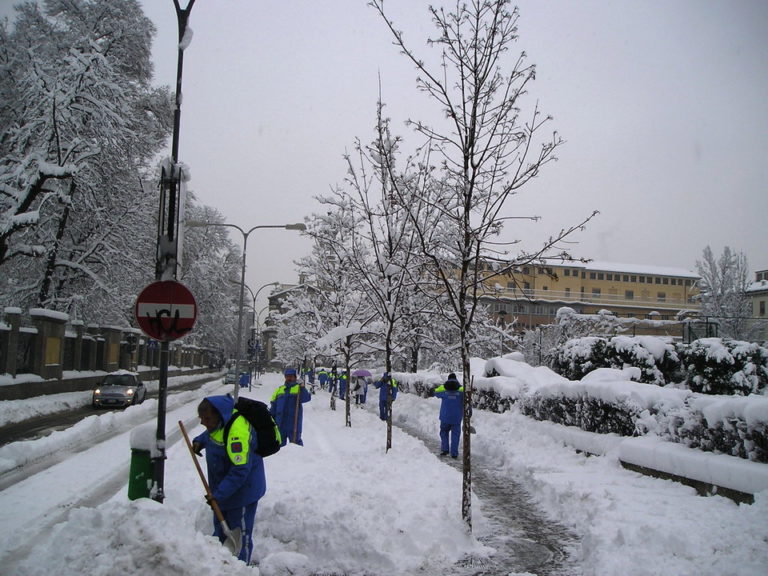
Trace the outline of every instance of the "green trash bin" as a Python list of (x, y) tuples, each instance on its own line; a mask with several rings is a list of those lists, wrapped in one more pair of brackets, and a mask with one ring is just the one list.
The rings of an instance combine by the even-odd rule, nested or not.
[(150, 497), (150, 490), (153, 480), (153, 468), (150, 451), (139, 449), (132, 449), (129, 477), (128, 490), (128, 498), (131, 500)]

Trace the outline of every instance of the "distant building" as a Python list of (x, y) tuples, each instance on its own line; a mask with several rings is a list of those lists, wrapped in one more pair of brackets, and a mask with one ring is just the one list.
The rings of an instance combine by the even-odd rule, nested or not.
[(759, 334), (758, 338), (764, 341), (768, 340), (768, 270), (763, 270), (755, 272), (755, 281), (748, 287), (746, 291), (752, 306), (752, 314), (753, 320), (761, 324), (761, 329), (758, 330)]
[(601, 262), (577, 263), (558, 263), (520, 266), (508, 274), (490, 277), (484, 285), (485, 291), (481, 298), (502, 321), (511, 322), (515, 317), (521, 330), (552, 323), (559, 307), (567, 306), (582, 314), (593, 314), (606, 309), (618, 317), (633, 317), (641, 319), (676, 320), (680, 314), (689, 311), (695, 313), (700, 309), (698, 284), (699, 276), (689, 270), (677, 268)]
[(268, 310), (266, 318), (261, 329), (261, 344), (263, 348), (262, 359), (265, 367), (274, 368), (280, 368), (282, 365), (274, 360), (276, 355), (275, 346), (275, 342), (277, 335), (277, 327), (274, 322), (273, 318), (273, 314), (281, 314), (287, 312), (285, 304), (287, 298), (293, 293), (311, 291), (316, 290), (314, 286), (307, 284), (305, 276), (301, 275), (299, 280), (300, 284), (282, 284), (278, 286), (269, 294), (268, 301)]

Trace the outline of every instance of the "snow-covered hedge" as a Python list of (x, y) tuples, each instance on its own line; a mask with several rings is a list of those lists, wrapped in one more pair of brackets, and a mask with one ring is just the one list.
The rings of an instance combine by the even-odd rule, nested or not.
[[(732, 455), (757, 462), (768, 463), (768, 395), (753, 395), (745, 396), (707, 395), (680, 388), (659, 386), (640, 382), (641, 370), (635, 366), (622, 369), (597, 368), (578, 381), (565, 379), (544, 366), (533, 367), (523, 362), (499, 358), (487, 361), (476, 359), (471, 367), (474, 378), (473, 407), (500, 413), (510, 410), (517, 410), (530, 417), (576, 427), (589, 432), (627, 436), (652, 435), (693, 448)], [(397, 373), (402, 390), (425, 396), (445, 379), (446, 375)]]
[(688, 346), (681, 347), (680, 355), (687, 378), (687, 383), (691, 390), (711, 394), (739, 394), (744, 395), (765, 391), (768, 384), (768, 350), (754, 343), (713, 338), (705, 338), (693, 342)]
[(534, 418), (578, 427), (586, 432), (613, 433), (623, 436), (638, 436), (653, 434), (665, 440), (680, 443), (692, 448), (722, 453), (768, 464), (768, 397), (755, 395), (744, 397), (702, 395), (685, 390), (659, 387), (629, 380), (628, 370), (618, 378), (613, 370), (603, 369), (592, 373), (579, 382), (560, 382), (541, 387), (531, 394), (522, 394), (517, 399), (517, 407), (524, 414)]
[(587, 337), (569, 340), (557, 350), (554, 356), (553, 370), (570, 380), (579, 380), (594, 370), (601, 368), (622, 369), (629, 366), (640, 368), (636, 381), (661, 385), (672, 383), (682, 383), (693, 391), (714, 394), (740, 394), (763, 393), (768, 390), (768, 349), (752, 343), (711, 338), (697, 340), (690, 344), (674, 344), (669, 339), (647, 336), (616, 336), (609, 339), (600, 337)]

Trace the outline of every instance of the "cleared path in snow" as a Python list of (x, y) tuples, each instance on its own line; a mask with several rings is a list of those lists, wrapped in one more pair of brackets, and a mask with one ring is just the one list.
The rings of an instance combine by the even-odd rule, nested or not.
[[(455, 575), (490, 576), (506, 576), (511, 573), (518, 572), (535, 574), (539, 576), (573, 576), (581, 572), (572, 558), (578, 544), (577, 538), (563, 526), (548, 519), (535, 507), (526, 491), (520, 484), (496, 471), (478, 451), (474, 449), (472, 459), (472, 489), (482, 502), (483, 513), (492, 526), (489, 534), (479, 538), (482, 543), (497, 550), (491, 557), (482, 559), (468, 558), (457, 568)], [(393, 424), (420, 440), (437, 454), (440, 449), (438, 437), (414, 426), (406, 420), (395, 416)], [(444, 456), (446, 464), (462, 470), (461, 457), (456, 460)]]

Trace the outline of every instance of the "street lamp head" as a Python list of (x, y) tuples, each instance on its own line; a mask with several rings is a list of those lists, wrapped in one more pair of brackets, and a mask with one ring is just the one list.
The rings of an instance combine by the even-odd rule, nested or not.
[(303, 223), (295, 223), (291, 224), (286, 224), (284, 229), (291, 230), (306, 231), (306, 225)]
[(189, 227), (206, 227), (211, 226), (212, 223), (203, 221), (191, 220), (187, 220), (183, 223)]

